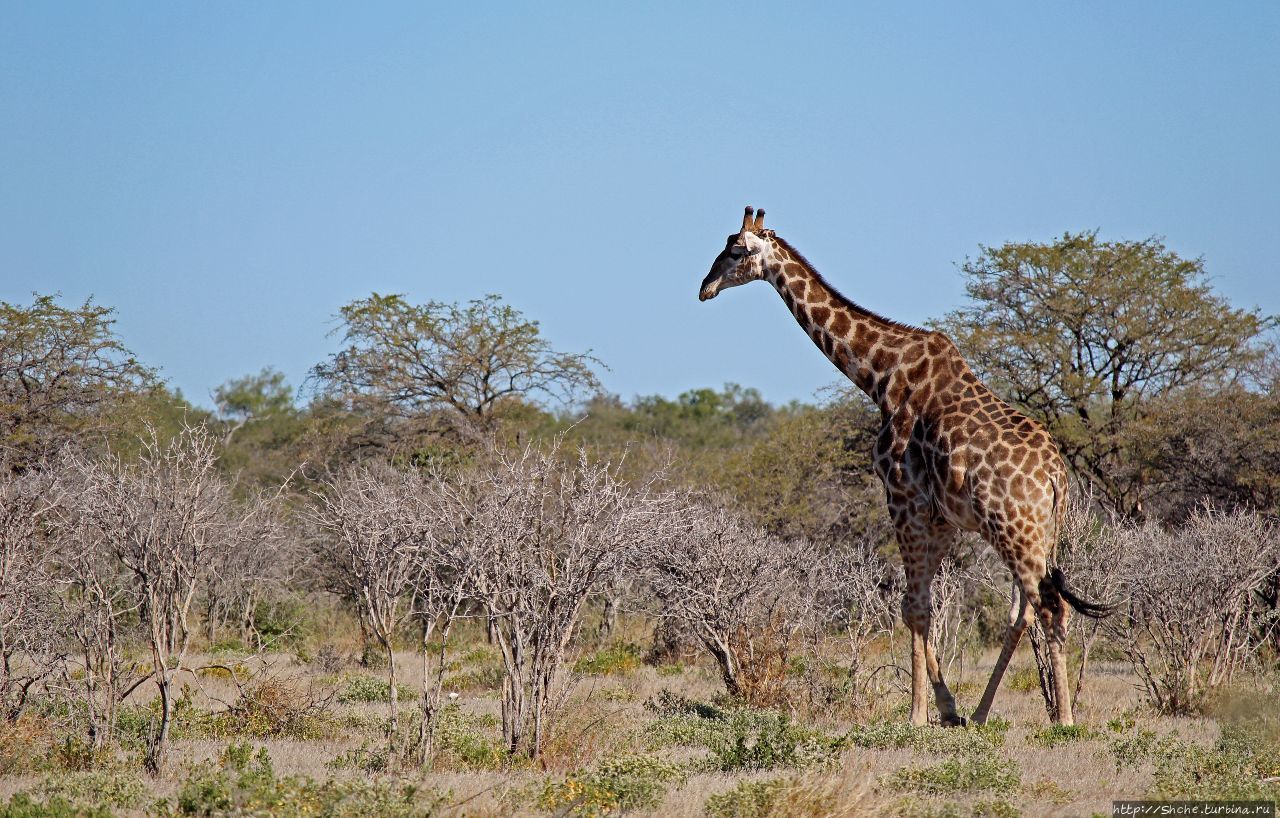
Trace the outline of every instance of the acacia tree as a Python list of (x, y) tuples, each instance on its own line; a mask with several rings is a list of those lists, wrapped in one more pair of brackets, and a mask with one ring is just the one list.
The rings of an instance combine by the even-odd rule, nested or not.
[(1076, 473), (1113, 509), (1125, 515), (1141, 515), (1147, 476), (1127, 458), (1125, 434), (1145, 414), (1152, 399), (1192, 386), (1216, 386), (1237, 380), (1266, 353), (1260, 334), (1273, 322), (1256, 310), (1235, 309), (1209, 287), (1202, 259), (1182, 259), (1155, 237), (1139, 241), (1101, 241), (1095, 232), (1067, 234), (1054, 243), (1010, 243), (998, 248), (983, 247), (980, 255), (962, 265), (970, 304), (950, 313), (936, 325), (955, 339), (975, 369), (1000, 391), (1047, 425)]
[(63, 307), (51, 295), (36, 295), (30, 307), (0, 302), (0, 470), (21, 469), (54, 452), (67, 441), (107, 428), (109, 410), (120, 397), (139, 393), (154, 384), (154, 373), (139, 363), (113, 334), (113, 310), (87, 301), (78, 308)]
[(593, 369), (601, 363), (591, 355), (557, 352), (541, 334), (539, 325), (493, 294), (461, 305), (433, 301), (415, 306), (400, 296), (374, 294), (340, 308), (345, 347), (311, 371), (324, 393), (344, 399), (354, 406), (418, 419), (434, 414), (451, 419), (455, 429), (470, 432), (491, 430), (497, 411), (509, 400), (565, 399), (600, 387)]
[(1154, 402), (1144, 418), (1129, 435), (1134, 459), (1152, 475), (1150, 479), (1155, 497), (1149, 505), (1163, 519), (1184, 520), (1208, 499), (1221, 509), (1248, 508), (1271, 514), (1280, 513), (1280, 372), (1252, 388), (1237, 384), (1221, 390), (1187, 389)]

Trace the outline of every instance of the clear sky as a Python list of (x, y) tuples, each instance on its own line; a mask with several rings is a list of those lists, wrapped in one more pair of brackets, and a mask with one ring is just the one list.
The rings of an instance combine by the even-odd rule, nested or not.
[(807, 400), (837, 377), (767, 286), (758, 283), (700, 305), (696, 288), (747, 203), (766, 208), (769, 221), (849, 297), (899, 320), (922, 322), (962, 303), (958, 264), (984, 244), (1053, 239), (1065, 231), (1098, 228), (1106, 239), (1162, 235), (1179, 254), (1204, 257), (1216, 287), (1238, 304), (1280, 314), (1280, 2), (672, 3), (65, 3), (0, 1), (0, 300), (26, 302), (34, 290), (115, 306), (123, 341), (194, 401), (207, 404), (214, 385), (269, 365), (284, 370), (294, 385), (338, 343), (327, 335), (338, 307), (373, 290), (452, 302), (499, 292), (566, 351), (592, 350), (610, 366), (605, 385), (625, 397), (734, 382), (757, 387), (772, 401)]

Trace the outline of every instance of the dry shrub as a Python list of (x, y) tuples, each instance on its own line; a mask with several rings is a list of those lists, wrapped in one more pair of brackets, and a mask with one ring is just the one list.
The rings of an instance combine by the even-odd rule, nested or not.
[(565, 703), (572, 678), (566, 671), (567, 653), (588, 600), (602, 591), (623, 568), (641, 560), (638, 555), (673, 539), (687, 510), (682, 495), (667, 488), (662, 474), (634, 482), (624, 479), (621, 462), (592, 462), (582, 450), (575, 459), (562, 450), (562, 438), (545, 447), (527, 446), (518, 452), (493, 451), (490, 460), (462, 473), (456, 487), (445, 539), (458, 543), (472, 568), (467, 585), (468, 596), (481, 605), (493, 627), (492, 634), (501, 655), (505, 676), (501, 694), (504, 739), (510, 753), (537, 758)]
[(761, 696), (762, 703), (749, 698), (750, 703), (768, 704), (784, 698), (786, 665), (800, 632), (817, 621), (818, 599), (816, 576), (821, 567), (820, 553), (807, 541), (784, 542), (720, 506), (689, 509), (686, 531), (654, 550), (644, 568), (665, 615), (687, 626), (716, 661), (728, 694), (737, 697)]
[(739, 693), (744, 702), (754, 707), (767, 708), (783, 707), (791, 701), (794, 677), (792, 662), (794, 643), (794, 629), (787, 621), (783, 612), (775, 610), (767, 621), (755, 628), (741, 627), (729, 637), (730, 650), (738, 657), (738, 677)]
[(0, 775), (13, 775), (33, 772), (39, 764), (40, 760), (48, 754), (54, 743), (54, 728), (46, 719), (36, 716), (23, 716), (13, 722), (0, 722)]
[(244, 686), (238, 699), (222, 716), (222, 724), (227, 735), (261, 738), (269, 737), (318, 738), (330, 732), (329, 712), (334, 694), (318, 695), (313, 685), (304, 685), (298, 680), (287, 680), (276, 677), (267, 677)]
[(1258, 649), (1274, 624), (1274, 612), (1261, 609), (1257, 595), (1280, 561), (1280, 532), (1275, 524), (1252, 512), (1221, 513), (1205, 508), (1192, 515), (1182, 527), (1170, 530), (1151, 523), (1115, 529), (1115, 552), (1123, 560), (1127, 606), (1109, 618), (1108, 627), (1132, 663), (1153, 706), (1165, 713), (1194, 712), (1202, 708), (1208, 695), (1231, 681), (1238, 672), (1256, 661)]
[[(879, 679), (886, 678), (868, 663), (872, 643), (891, 633), (897, 620), (901, 593), (901, 571), (892, 566), (881, 551), (879, 535), (872, 531), (850, 543), (833, 546), (821, 555), (821, 562), (811, 574), (817, 596), (818, 627), (809, 631), (807, 649), (810, 659), (805, 665), (809, 709), (830, 713), (832, 707), (839, 705), (845, 711), (867, 711), (883, 693)], [(833, 631), (841, 636), (840, 665), (824, 660), (826, 637)]]

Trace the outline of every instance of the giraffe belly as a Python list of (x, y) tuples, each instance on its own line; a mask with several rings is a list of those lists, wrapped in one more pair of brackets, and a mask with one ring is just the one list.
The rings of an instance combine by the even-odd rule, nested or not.
[(926, 444), (913, 440), (908, 447), (899, 469), (894, 469), (881, 446), (877, 446), (876, 471), (886, 487), (891, 506), (912, 497), (933, 518), (942, 520), (958, 529), (968, 531), (983, 531), (983, 519), (975, 511), (974, 487), (962, 458), (956, 455), (949, 456)]
[(927, 465), (926, 472), (927, 476), (925, 489), (929, 494), (938, 515), (955, 528), (967, 531), (981, 531), (983, 527), (981, 508), (985, 506), (982, 487), (975, 484), (973, 471), (969, 468), (963, 452), (945, 453), (932, 447), (923, 447), (922, 453)]

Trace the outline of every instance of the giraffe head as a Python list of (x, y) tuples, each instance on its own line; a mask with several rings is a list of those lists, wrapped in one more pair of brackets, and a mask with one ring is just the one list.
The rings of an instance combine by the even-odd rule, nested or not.
[(713, 298), (722, 290), (764, 278), (766, 269), (766, 259), (770, 255), (772, 231), (765, 230), (763, 226), (764, 210), (755, 211), (747, 205), (740, 231), (728, 237), (725, 247), (716, 258), (708, 274), (701, 284), (699, 295), (701, 302)]

